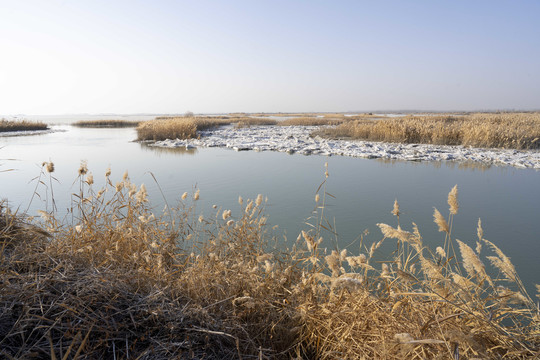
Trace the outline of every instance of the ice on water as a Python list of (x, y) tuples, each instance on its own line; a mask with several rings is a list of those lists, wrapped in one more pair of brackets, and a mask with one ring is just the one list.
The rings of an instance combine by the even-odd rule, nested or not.
[(254, 126), (237, 129), (230, 126), (210, 130), (202, 131), (200, 139), (178, 140), (168, 140), (156, 142), (152, 146), (167, 147), (224, 147), (236, 150), (275, 151), (308, 155), (337, 155), (367, 158), (379, 158), (414, 161), (469, 161), (493, 164), (508, 165), (518, 167), (540, 169), (540, 151), (534, 150), (484, 149), (459, 146), (451, 146), (416, 144), (405, 144), (350, 140), (333, 140), (309, 135), (320, 127), (314, 126)]

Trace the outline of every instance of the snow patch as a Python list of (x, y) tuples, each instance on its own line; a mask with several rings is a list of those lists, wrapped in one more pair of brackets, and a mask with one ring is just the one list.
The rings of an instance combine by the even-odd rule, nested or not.
[(200, 139), (158, 141), (149, 145), (160, 147), (223, 147), (241, 151), (253, 150), (258, 151), (276, 151), (309, 155), (336, 155), (367, 158), (379, 158), (410, 161), (470, 161), (488, 164), (507, 165), (522, 168), (540, 169), (540, 151), (536, 150), (491, 149), (473, 148), (458, 146), (388, 143), (353, 140), (335, 140), (318, 137), (309, 137), (312, 132), (320, 128), (319, 126), (253, 126), (245, 128), (236, 129), (231, 127), (224, 127), (200, 132)]

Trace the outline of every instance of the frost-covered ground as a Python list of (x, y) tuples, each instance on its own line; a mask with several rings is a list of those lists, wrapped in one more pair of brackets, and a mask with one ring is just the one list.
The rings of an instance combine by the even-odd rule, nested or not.
[(469, 161), (490, 164), (509, 165), (517, 167), (540, 169), (540, 151), (535, 150), (531, 151), (471, 148), (460, 146), (448, 146), (417, 144), (407, 144), (375, 142), (352, 140), (333, 140), (308, 136), (319, 127), (290, 126), (254, 126), (247, 128), (236, 129), (232, 127), (225, 127), (201, 132), (201, 139), (177, 140), (168, 140), (156, 142), (150, 146), (169, 147), (224, 147), (236, 150), (277, 151), (310, 155), (338, 155), (367, 158), (378, 158), (413, 161)]

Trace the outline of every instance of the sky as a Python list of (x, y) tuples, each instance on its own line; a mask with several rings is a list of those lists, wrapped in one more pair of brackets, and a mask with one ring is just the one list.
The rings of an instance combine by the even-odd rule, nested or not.
[(540, 1), (482, 0), (427, 1), (266, 0), (227, 1), (107, 0), (0, 0), (0, 114), (34, 114), (39, 115), (97, 113), (185, 113), (266, 112), (410, 110), (540, 110)]

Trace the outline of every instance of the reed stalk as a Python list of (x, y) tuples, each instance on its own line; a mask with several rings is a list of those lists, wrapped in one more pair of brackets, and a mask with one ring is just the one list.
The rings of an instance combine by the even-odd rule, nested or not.
[[(459, 210), (457, 188), (450, 190), (448, 218), (438, 211), (433, 220), (459, 252), (448, 246), (432, 250), (425, 246), (417, 226), (399, 223), (400, 208), (396, 199), (392, 212), (398, 220), (396, 226), (378, 223), (382, 236), (369, 245), (363, 238), (358, 252), (338, 248), (323, 249), (327, 236), (335, 236), (323, 210), (332, 196), (328, 191), (328, 169), (315, 197), (313, 222), (289, 249), (275, 241), (265, 213), (266, 198), (239, 199), (237, 208), (223, 209), (216, 206), (211, 213), (200, 213), (196, 205), (201, 194), (197, 189), (180, 195), (176, 207), (166, 206), (161, 213), (152, 209), (145, 186), (132, 183), (127, 173), (115, 184), (108, 169), (104, 188), (98, 189), (84, 162), (77, 173), (79, 191), (74, 196), (69, 216), (61, 218), (56, 211), (44, 211), (40, 219), (11, 211), (4, 203), (0, 203), (0, 358), (189, 358), (228, 359), (246, 358), (367, 359), (439, 358), (530, 359), (540, 353), (540, 318), (537, 305), (526, 292), (509, 258), (496, 246), (484, 238), (480, 223), (476, 247), (450, 237)], [(395, 242), (398, 250), (380, 263), (373, 256), (383, 242)], [(50, 177), (55, 167), (44, 163)]]

